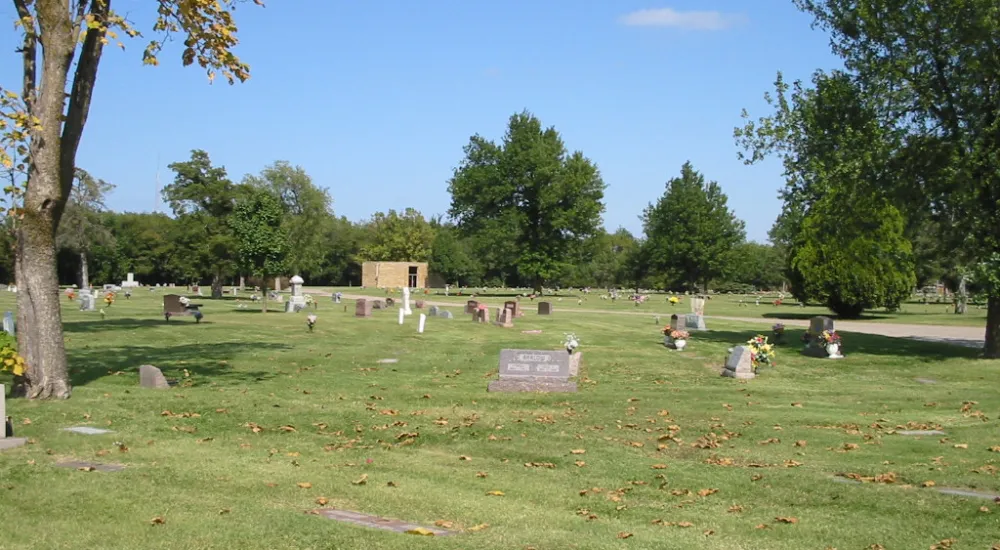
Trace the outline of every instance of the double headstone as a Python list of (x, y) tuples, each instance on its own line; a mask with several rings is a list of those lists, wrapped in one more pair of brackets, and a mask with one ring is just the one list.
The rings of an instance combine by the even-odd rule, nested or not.
[(539, 302), (537, 311), (538, 315), (550, 315), (552, 311), (551, 302)]
[(737, 346), (730, 350), (722, 375), (728, 377), (740, 379), (753, 379), (756, 375), (753, 370), (752, 363), (752, 353), (749, 347), (745, 346)]
[(700, 297), (694, 297), (690, 299), (691, 307), (691, 313), (685, 316), (685, 329), (690, 331), (693, 330), (702, 331), (707, 330), (704, 319), (704, 311), (705, 299)]
[(364, 317), (366, 318), (371, 317), (372, 313), (373, 305), (369, 300), (365, 299), (357, 299), (356, 304), (355, 317)]
[[(547, 350), (517, 350), (505, 349), (500, 352), (499, 371), (499, 380), (491, 381), (488, 385), (488, 392), (577, 392), (576, 382), (570, 382), (569, 378), (574, 375), (571, 370), (571, 355), (564, 350), (553, 351)], [(579, 368), (579, 358), (576, 363)]]
[(472, 318), (473, 321), (479, 323), (489, 323), (489, 309), (485, 305), (477, 308), (474, 312)]
[(479, 303), (475, 300), (468, 300), (466, 304), (464, 314), (474, 314), (478, 308)]
[(91, 293), (86, 291), (82, 291), (80, 295), (80, 311), (94, 311), (95, 307), (96, 297)]

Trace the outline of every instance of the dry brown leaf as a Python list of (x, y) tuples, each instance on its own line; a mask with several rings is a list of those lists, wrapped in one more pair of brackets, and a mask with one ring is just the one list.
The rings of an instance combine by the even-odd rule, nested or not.
[(87, 472), (92, 472), (96, 470), (93, 466), (81, 466), (83, 467), (78, 467), (77, 470)]
[(957, 449), (968, 449), (968, 444), (963, 444), (965, 443), (961, 444), (954, 444), (953, 447)]
[(931, 487), (933, 487), (937, 484), (932, 480), (927, 480), (929, 481), (924, 481), (921, 485), (921, 486), (926, 488)]
[(585, 454), (586, 451), (583, 449), (573, 449), (575, 450), (571, 450), (570, 453), (576, 455)]
[(575, 465), (579, 467), (584, 467), (586, 464), (586, 462), (584, 461), (575, 461)]
[(957, 540), (958, 539), (950, 538), (948, 539), (944, 539), (935, 544), (930, 546), (930, 550), (945, 550), (950, 549)]
[(490, 524), (486, 523), (482, 523), (468, 528), (467, 531), (473, 532), (477, 532), (488, 528)]
[(166, 523), (166, 521), (164, 517), (160, 516), (156, 516), (149, 521), (153, 525), (162, 525)]
[(993, 446), (989, 448), (989, 451), (992, 452), (1000, 453), (1000, 446)]
[(103, 450), (103, 449), (96, 452), (96, 456), (104, 456), (110, 453), (110, 451), (108, 450)]
[(804, 440), (800, 440), (795, 442), (795, 446), (798, 447), (805, 447), (807, 446), (807, 442)]
[(321, 506), (325, 506), (330, 501), (325, 497), (319, 497), (315, 500), (316, 504), (317, 504)]
[(677, 528), (678, 527), (686, 528), (693, 527), (693, 523), (684, 521), (676, 523)]
[(295, 432), (297, 431), (293, 426), (289, 425), (284, 425), (279, 428), (280, 431), (287, 432)]
[(622, 539), (627, 539), (633, 537), (633, 533), (626, 532), (622, 531), (624, 532), (620, 532), (617, 534), (617, 538)]
[(472, 458), (466, 455), (461, 455), (459, 458), (459, 460), (464, 461), (471, 461), (472, 459)]
[(312, 484), (309, 482), (300, 482), (296, 484), (299, 488), (306, 489), (312, 488)]
[(708, 530), (703, 531), (703, 535), (708, 536), (714, 535), (715, 531), (710, 529)]
[(352, 484), (357, 485), (365, 485), (367, 482), (368, 475), (366, 474), (362, 474), (359, 479), (356, 480), (351, 482)]
[(760, 480), (764, 477), (763, 476), (759, 474), (755, 474), (750, 477), (750, 478), (752, 482), (755, 482)]
[(744, 507), (740, 505), (732, 505), (728, 510), (729, 513), (739, 513), (743, 511), (744, 511)]
[(781, 523), (790, 524), (797, 524), (799, 520), (797, 518), (793, 517), (776, 517), (775, 520)]
[(985, 513), (990, 513), (991, 511), (989, 507), (985, 506), (981, 506), (979, 509), (980, 512)]
[(479, 478), (485, 478), (489, 475), (485, 472), (481, 472), (481, 471), (476, 473), (476, 477)]
[(716, 493), (718, 492), (718, 489), (712, 488), (708, 488), (710, 489), (702, 489), (698, 491), (698, 495), (702, 497), (706, 497)]
[(668, 466), (664, 464), (655, 464), (651, 466), (651, 469), (659, 470), (666, 469)]
[(859, 445), (854, 443), (845, 443), (842, 448), (846, 451), (855, 450), (859, 448)]
[(223, 515), (227, 514), (231, 512), (231, 509), (229, 508), (224, 508), (219, 510), (219, 515)]
[(793, 407), (803, 407), (803, 404), (799, 402), (795, 402), (790, 405)]
[(755, 525), (755, 529), (766, 529), (770, 527), (766, 524), (762, 524)]
[(440, 527), (447, 529), (449, 529), (453, 527), (453, 522), (445, 520), (438, 520), (434, 522), (434, 525)]

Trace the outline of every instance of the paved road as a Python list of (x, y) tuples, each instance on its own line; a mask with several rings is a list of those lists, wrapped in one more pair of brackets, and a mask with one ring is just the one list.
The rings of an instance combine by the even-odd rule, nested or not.
[[(985, 339), (985, 327), (916, 325), (866, 322), (862, 321), (837, 321), (837, 328), (844, 331), (946, 343), (977, 348), (983, 347)], [(573, 308), (575, 312), (623, 315), (632, 315), (669, 317), (672, 312), (628, 311), (581, 309)], [(726, 316), (706, 316), (706, 318), (747, 323), (774, 324), (775, 319), (733, 317)], [(384, 296), (344, 294), (343, 299), (384, 299)], [(795, 326), (808, 327), (809, 322), (805, 320), (780, 320), (787, 326)], [(454, 307), (463, 305), (453, 302), (425, 301), (429, 305)], [(482, 301), (496, 308), (503, 304), (500, 301), (487, 300)], [(306, 292), (329, 297), (330, 293), (305, 289)], [(935, 336), (927, 336), (931, 332)]]

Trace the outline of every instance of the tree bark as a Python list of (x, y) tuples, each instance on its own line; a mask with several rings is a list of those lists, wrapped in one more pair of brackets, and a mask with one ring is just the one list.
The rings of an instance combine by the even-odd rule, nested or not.
[(221, 299), (223, 296), (223, 280), (222, 276), (218, 271), (213, 276), (211, 284), (211, 297), (214, 299)]
[(262, 313), (267, 313), (268, 289), (266, 283), (267, 277), (265, 276), (262, 278), (265, 282), (263, 287), (262, 300)]
[(81, 291), (89, 290), (90, 286), (89, 279), (88, 265), (87, 256), (85, 252), (80, 252), (80, 287)]
[(245, 276), (241, 275), (239, 277), (239, 290), (241, 291), (245, 290)]
[(987, 318), (985, 338), (985, 343), (984, 354), (986, 358), (995, 359), (1000, 358), (1000, 296), (991, 296), (988, 300)]

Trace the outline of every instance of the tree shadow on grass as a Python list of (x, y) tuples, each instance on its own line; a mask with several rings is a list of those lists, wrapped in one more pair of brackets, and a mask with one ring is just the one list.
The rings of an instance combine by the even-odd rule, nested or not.
[[(168, 322), (162, 318), (156, 319), (150, 319), (122, 318), (87, 321), (64, 322), (63, 327), (65, 333), (90, 333), (115, 330), (147, 328), (171, 325), (177, 325), (185, 323), (185, 317), (178, 317), (173, 320)], [(212, 323), (203, 319), (200, 323), (196, 323), (193, 317), (185, 316), (190, 318), (189, 324), (196, 325), (211, 325)]]
[[(148, 364), (161, 368), (167, 378), (182, 378), (185, 369), (194, 377), (194, 386), (212, 383), (235, 384), (266, 380), (275, 376), (273, 372), (256, 370), (234, 369), (228, 364), (229, 360), (247, 351), (249, 344), (244, 341), (233, 341), (167, 346), (120, 346), (116, 347), (98, 346), (68, 350), (71, 384), (75, 386), (81, 386), (106, 376), (114, 376), (118, 371), (134, 376), (138, 385), (138, 366)], [(254, 342), (252, 346), (255, 352), (270, 352), (291, 349), (285, 344)]]
[[(850, 332), (837, 330), (842, 334), (843, 340), (842, 348), (844, 355), (861, 354), (880, 356), (908, 357), (921, 362), (929, 362), (960, 358), (973, 359), (982, 357), (982, 350), (953, 344)], [(773, 341), (773, 334), (769, 331), (751, 330), (744, 331), (724, 331), (714, 330), (692, 333), (692, 338), (712, 342), (724, 343), (733, 346), (745, 344), (749, 339), (759, 334), (766, 336)], [(778, 353), (801, 354), (802, 348), (801, 338), (805, 330), (786, 329), (785, 333), (784, 344), (778, 346)]]
[(812, 313), (772, 312), (762, 314), (762, 318), (773, 319), (796, 320), (808, 320), (817, 316), (825, 316), (835, 320), (854, 321), (869, 321), (896, 318), (883, 314), (865, 314), (858, 318), (850, 319), (841, 319), (835, 314), (831, 312), (823, 314)]

